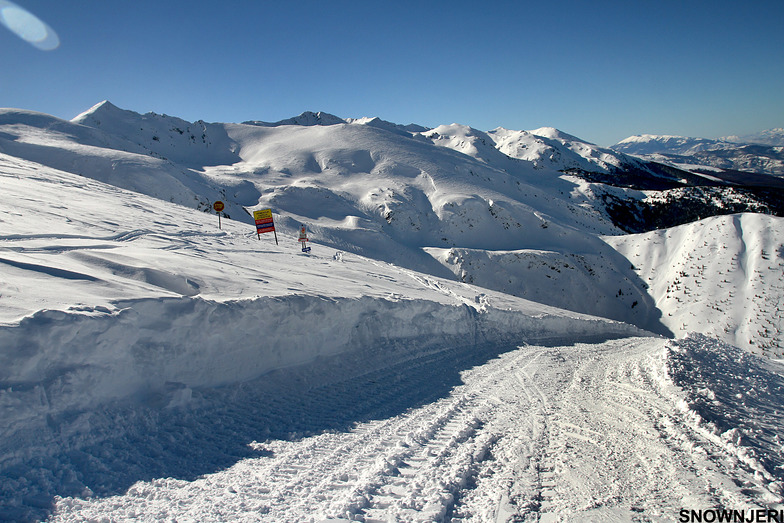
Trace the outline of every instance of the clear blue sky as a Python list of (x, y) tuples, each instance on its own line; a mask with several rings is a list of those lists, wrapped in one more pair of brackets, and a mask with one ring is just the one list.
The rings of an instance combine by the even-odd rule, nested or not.
[(230, 122), (285, 119), (307, 110), (328, 112), (343, 117), (377, 116), (397, 123), (433, 126), (455, 122), (486, 130), (501, 126), (517, 130), (551, 126), (601, 145), (610, 145), (632, 134), (649, 133), (713, 137), (756, 132), (784, 124), (784, 1), (527, 1), (318, 1), (82, 0), (15, 0), (16, 4), (33, 12), (56, 31), (62, 44), (53, 51), (38, 50), (0, 25), (0, 106), (30, 109), (69, 119), (102, 100), (142, 113), (152, 111), (192, 120)]

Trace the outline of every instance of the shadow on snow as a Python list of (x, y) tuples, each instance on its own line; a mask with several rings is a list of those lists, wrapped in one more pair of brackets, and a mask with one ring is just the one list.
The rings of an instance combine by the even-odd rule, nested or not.
[[(520, 343), (472, 345), (430, 350), (412, 357), (410, 345), (391, 343), (321, 359), (310, 364), (273, 371), (255, 380), (223, 387), (178, 391), (193, 395), (185, 406), (168, 407), (169, 399), (153, 395), (140, 399), (132, 405), (111, 406), (89, 414), (86, 434), (59, 434), (63, 449), (49, 456), (36, 457), (0, 471), (0, 520), (26, 521), (46, 518), (52, 511), (55, 496), (108, 496), (122, 494), (136, 482), (168, 477), (189, 480), (231, 467), (241, 459), (271, 455), (251, 448), (250, 443), (275, 439), (294, 440), (327, 431), (347, 431), (361, 422), (392, 417), (447, 396), (454, 387), (462, 384), (461, 372), (516, 348)], [(52, 420), (48, 426), (56, 433), (65, 420)], [(544, 342), (552, 346), (575, 343), (573, 339)], [(576, 341), (606, 341), (594, 338)]]

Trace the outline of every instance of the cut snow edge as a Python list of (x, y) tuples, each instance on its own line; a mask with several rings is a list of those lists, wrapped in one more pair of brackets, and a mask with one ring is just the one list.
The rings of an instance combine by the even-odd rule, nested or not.
[[(520, 343), (564, 338), (566, 332), (570, 340), (650, 335), (628, 324), (580, 315), (527, 315), (518, 311), (494, 309), (486, 306), (446, 305), (426, 300), (391, 300), (363, 297), (354, 299), (295, 295), (220, 302), (196, 298), (141, 299), (117, 303), (116, 311), (101, 307), (79, 312), (41, 311), (14, 326), (0, 327), (0, 407), (8, 421), (6, 442), (21, 441), (46, 428), (47, 419), (68, 412), (75, 421), (79, 414), (111, 402), (138, 402), (152, 394), (163, 395), (162, 405), (183, 406), (193, 388), (222, 386), (251, 380), (276, 369), (312, 362), (320, 358), (342, 354), (389, 350), (398, 359), (434, 350), (485, 343)], [(14, 448), (1, 448), (0, 465), (4, 466), (20, 457)], [(25, 452), (46, 452), (43, 447)]]

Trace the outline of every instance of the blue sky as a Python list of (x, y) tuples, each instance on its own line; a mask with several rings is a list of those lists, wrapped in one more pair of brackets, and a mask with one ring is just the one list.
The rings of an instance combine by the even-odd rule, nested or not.
[(114, 1), (15, 0), (16, 4), (34, 13), (56, 31), (62, 44), (53, 51), (38, 50), (0, 25), (0, 106), (35, 110), (69, 119), (106, 98), (117, 106), (142, 113), (152, 111), (192, 120), (231, 122), (284, 119), (307, 110), (328, 112), (343, 117), (377, 116), (397, 123), (433, 126), (458, 122), (486, 131), (499, 126), (526, 130), (548, 125), (601, 145), (610, 145), (632, 134), (649, 133), (713, 137), (748, 134), (784, 124), (784, 1), (736, 1), (497, 1), (492, 3), (460, 1), (243, 1), (207, 2), (196, 0)]

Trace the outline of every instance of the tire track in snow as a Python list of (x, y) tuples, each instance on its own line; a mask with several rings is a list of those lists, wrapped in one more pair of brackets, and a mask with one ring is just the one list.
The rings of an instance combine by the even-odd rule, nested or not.
[(490, 372), (484, 383), (483, 397), (492, 399), (493, 408), (482, 430), (493, 435), (487, 459), (476, 464), (475, 481), (458, 496), (458, 502), (449, 514), (452, 521), (506, 521), (510, 519), (519, 520), (529, 514), (539, 512), (542, 500), (542, 485), (544, 474), (544, 451), (547, 442), (549, 401), (531, 378), (536, 373), (541, 355), (548, 350), (538, 347), (521, 347), (517, 351), (502, 355), (495, 363), (495, 368), (491, 370), (489, 364), (483, 367)]
[[(639, 380), (640, 361), (646, 359), (652, 348), (660, 347), (661, 341), (627, 340), (622, 344), (615, 344), (616, 351), (609, 351), (607, 346), (590, 348), (584, 353), (560, 402), (558, 410), (562, 421), (556, 424), (549, 452), (555, 457), (556, 482), (550, 504), (545, 507), (540, 521), (550, 521), (615, 517), (620, 519), (671, 518), (676, 514), (661, 512), (674, 504), (673, 498), (701, 491), (702, 487), (680, 449), (665, 444), (659, 420), (661, 412), (648, 399), (659, 397), (654, 390)], [(707, 503), (711, 500), (702, 497), (701, 502)]]
[[(582, 521), (595, 519), (657, 521), (671, 521), (677, 517), (679, 507), (768, 507), (772, 499), (744, 487), (754, 476), (741, 470), (728, 470), (719, 462), (726, 459), (720, 449), (695, 432), (663, 391), (664, 359), (661, 340), (638, 339), (614, 341), (572, 352), (560, 351), (575, 372), (554, 406), (548, 445), (543, 461), (553, 460), (552, 478), (545, 473), (542, 488), (543, 501), (538, 521)], [(540, 386), (550, 393), (550, 384), (555, 382), (548, 374), (549, 367), (541, 366)]]
[[(457, 492), (471, 471), (470, 463), (481, 458), (491, 439), (475, 432), (479, 425), (474, 416), (471, 395), (448, 395), (451, 373), (485, 362), (504, 348), (474, 346), (455, 350), (443, 350), (383, 367), (361, 375), (352, 374), (341, 360), (340, 369), (348, 372), (348, 378), (333, 377), (329, 383), (309, 389), (293, 382), (289, 387), (269, 389), (278, 394), (257, 396), (249, 386), (223, 392), (227, 399), (203, 399), (216, 405), (212, 415), (207, 407), (200, 417), (225, 420), (228, 430), (244, 422), (240, 419), (259, 408), (255, 404), (266, 403), (265, 411), (280, 424), (273, 435), (283, 438), (287, 429), (294, 434), (292, 440), (273, 439), (249, 445), (261, 457), (244, 459), (228, 469), (190, 481), (137, 483), (126, 495), (92, 500), (68, 499), (61, 504), (54, 521), (99, 517), (108, 511), (121, 519), (137, 514), (160, 514), (211, 521), (227, 513), (253, 513), (251, 520), (277, 521), (301, 521), (304, 514), (315, 514), (322, 518), (361, 517), (365, 511), (398, 509), (404, 514), (413, 509), (442, 515), (451, 503), (451, 492)], [(309, 426), (335, 426), (333, 430), (304, 438)], [(203, 492), (218, 489), (220, 502), (206, 503)], [(369, 419), (348, 430), (341, 430), (342, 420)], [(402, 407), (409, 406), (410, 411), (389, 415)], [(310, 416), (324, 416), (324, 420), (306, 419)], [(226, 404), (233, 405), (230, 411), (223, 410)], [(268, 430), (259, 425), (255, 432)]]
[[(135, 484), (125, 496), (92, 500), (61, 500), (54, 522), (98, 518), (109, 512), (118, 520), (134, 517), (144, 520), (175, 518), (179, 520), (316, 521), (339, 519), (370, 523), (383, 521), (524, 522), (612, 520), (619, 521), (673, 521), (681, 507), (709, 508), (719, 506), (738, 508), (764, 505), (768, 500), (751, 488), (754, 477), (742, 468), (727, 466), (723, 451), (690, 427), (672, 401), (680, 397), (667, 381), (665, 340), (650, 338), (634, 338), (601, 343), (520, 347), (461, 372), (462, 382), (431, 401), (390, 416), (373, 416), (347, 430), (336, 430), (290, 440), (272, 439), (251, 445), (263, 455), (242, 460), (230, 468), (192, 481), (156, 480)], [(433, 363), (440, 366), (460, 353), (433, 355), (429, 365), (422, 361), (407, 362), (415, 375), (418, 364), (423, 371), (415, 381), (398, 379), (404, 370), (398, 364), (313, 391), (321, 402), (314, 409), (336, 413), (352, 407), (378, 413), (381, 407), (364, 407), (349, 381), (387, 398), (406, 393), (407, 387), (431, 387)], [(340, 392), (328, 395), (329, 386)]]

